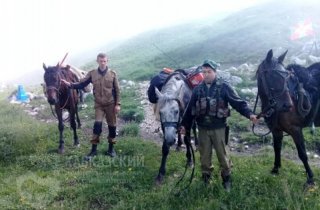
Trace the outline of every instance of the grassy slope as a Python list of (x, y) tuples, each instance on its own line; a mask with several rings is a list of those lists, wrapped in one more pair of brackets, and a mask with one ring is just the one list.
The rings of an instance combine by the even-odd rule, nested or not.
[[(161, 187), (154, 186), (153, 179), (157, 173), (160, 160), (161, 149), (156, 144), (133, 137), (122, 136), (117, 145), (118, 157), (114, 159), (103, 156), (103, 151), (107, 146), (105, 142), (99, 147), (100, 154), (92, 163), (83, 162), (83, 156), (89, 149), (87, 138), (81, 130), (79, 132), (82, 145), (80, 149), (72, 148), (71, 131), (66, 128), (66, 155), (60, 155), (56, 154), (58, 134), (56, 125), (40, 123), (25, 115), (20, 106), (9, 105), (1, 96), (0, 125), (1, 150), (0, 155), (0, 209), (110, 209), (243, 209), (320, 209), (320, 193), (318, 189), (305, 192), (302, 189), (305, 179), (303, 167), (295, 164), (290, 161), (284, 160), (280, 176), (275, 177), (268, 174), (273, 162), (272, 152), (266, 150), (254, 157), (243, 157), (233, 156), (234, 170), (233, 176), (234, 187), (230, 194), (226, 193), (222, 188), (218, 170), (216, 166), (214, 182), (208, 187), (203, 186), (200, 176), (199, 162), (197, 162), (195, 179), (187, 191), (182, 191), (180, 195), (175, 196), (174, 192), (187, 184), (187, 178), (179, 188), (173, 187), (184, 170), (185, 157), (184, 153), (171, 152), (168, 161), (166, 183)], [(319, 177), (320, 170), (315, 168), (315, 178)], [(188, 178), (190, 174), (190, 169), (185, 177)], [(195, 159), (199, 161), (198, 152)], [(217, 160), (213, 163), (217, 166)]]
[[(129, 40), (118, 47), (108, 52), (111, 58), (110, 63), (112, 67), (116, 69), (122, 78), (131, 79), (149, 79), (155, 72), (164, 67), (182, 68), (200, 64), (205, 58), (212, 58), (220, 62), (224, 65), (235, 65), (250, 61), (256, 63), (260, 61), (266, 54), (267, 50), (274, 48), (277, 54), (289, 48), (289, 55), (297, 53), (309, 38), (298, 40), (293, 42), (289, 39), (292, 29), (296, 26), (298, 22), (307, 19), (314, 21), (314, 30), (319, 31), (318, 22), (320, 17), (318, 12), (320, 8), (319, 4), (310, 5), (297, 1), (287, 1), (279, 2), (277, 1), (244, 10), (229, 16), (221, 20), (212, 19), (204, 20), (150, 32), (139, 35)], [(93, 61), (85, 66), (89, 68), (95, 65)]]

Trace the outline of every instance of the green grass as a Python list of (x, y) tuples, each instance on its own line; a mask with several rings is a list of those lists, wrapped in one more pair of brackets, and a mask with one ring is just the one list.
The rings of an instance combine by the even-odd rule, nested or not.
[[(69, 129), (65, 129), (66, 152), (63, 156), (56, 153), (58, 144), (58, 133), (56, 124), (47, 124), (34, 120), (25, 114), (20, 105), (10, 105), (3, 98), (0, 102), (1, 109), (0, 114), (0, 150), (0, 209), (242, 209), (320, 209), (320, 189), (302, 190), (306, 179), (304, 167), (284, 158), (279, 176), (272, 176), (269, 172), (273, 164), (273, 151), (263, 150), (257, 156), (232, 156), (233, 166), (233, 188), (229, 194), (222, 187), (217, 160), (214, 154), (214, 181), (207, 187), (202, 182), (199, 161), (199, 153), (196, 153), (196, 167), (194, 180), (188, 189), (184, 192), (183, 187), (187, 185), (192, 169), (188, 169), (185, 179), (179, 186), (175, 186), (179, 178), (183, 173), (186, 160), (184, 152), (171, 151), (168, 158), (167, 173), (164, 184), (160, 187), (153, 184), (159, 168), (161, 157), (161, 147), (152, 142), (142, 140), (137, 137), (137, 123), (132, 123), (125, 125), (123, 135), (115, 146), (118, 156), (113, 159), (104, 155), (107, 148), (106, 141), (102, 141), (98, 148), (98, 156), (91, 162), (84, 162), (83, 157), (90, 150), (90, 145), (85, 134), (79, 129), (81, 148), (73, 148), (72, 143), (72, 135)], [(319, 169), (313, 168), (317, 183), (320, 173)], [(107, 137), (103, 136), (103, 140)]]
[(126, 121), (133, 121), (139, 123), (143, 121), (144, 117), (144, 111), (140, 103), (140, 98), (139, 98), (135, 89), (136, 88), (132, 88), (128, 89), (125, 89), (121, 91), (121, 108), (120, 117)]

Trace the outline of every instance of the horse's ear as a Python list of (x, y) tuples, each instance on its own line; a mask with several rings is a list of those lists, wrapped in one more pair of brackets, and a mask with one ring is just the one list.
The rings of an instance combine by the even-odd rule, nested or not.
[(158, 98), (162, 97), (163, 94), (158, 90), (159, 89), (155, 87), (155, 92)]
[(272, 61), (273, 54), (273, 50), (271, 48), (267, 54), (267, 56), (265, 60), (269, 63)]
[(45, 63), (43, 63), (43, 68), (46, 72), (47, 68), (47, 67)]
[(279, 63), (283, 63), (284, 59), (285, 58), (288, 51), (287, 49), (283, 54), (279, 56), (278, 61)]

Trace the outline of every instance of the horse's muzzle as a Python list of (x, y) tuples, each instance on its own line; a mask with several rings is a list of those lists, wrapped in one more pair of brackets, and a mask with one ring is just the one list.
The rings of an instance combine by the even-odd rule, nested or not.
[(176, 132), (177, 131), (175, 127), (165, 127), (164, 130), (164, 137), (165, 143), (169, 146), (171, 146), (175, 144)]
[(49, 98), (48, 101), (49, 104), (51, 105), (55, 105), (57, 102), (58, 101), (53, 98)]
[(294, 104), (288, 103), (284, 103), (282, 107), (281, 111), (286, 112), (288, 112), (292, 109), (293, 105)]

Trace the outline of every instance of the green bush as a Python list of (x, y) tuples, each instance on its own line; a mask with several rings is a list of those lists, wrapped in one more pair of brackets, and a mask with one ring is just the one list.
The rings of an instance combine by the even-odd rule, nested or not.
[(138, 123), (142, 122), (144, 118), (144, 112), (140, 104), (140, 102), (137, 94), (135, 89), (133, 88), (131, 89), (125, 89), (121, 91), (121, 108), (120, 117), (126, 121), (134, 121)]

